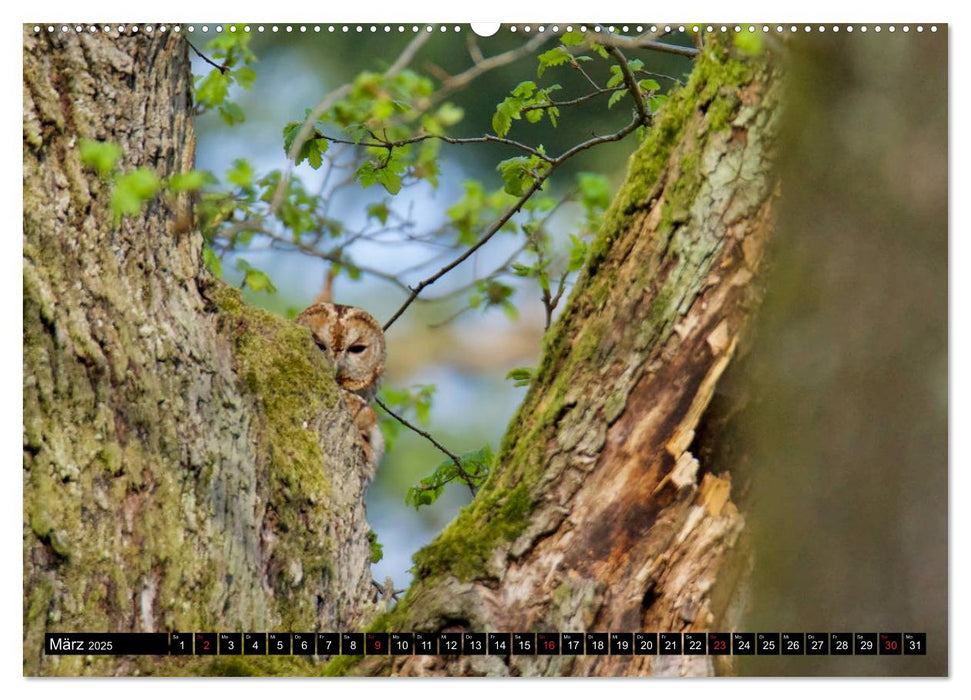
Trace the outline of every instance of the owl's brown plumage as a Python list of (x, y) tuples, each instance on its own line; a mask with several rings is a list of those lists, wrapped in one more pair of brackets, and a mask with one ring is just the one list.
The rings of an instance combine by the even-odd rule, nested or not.
[(337, 370), (336, 378), (340, 387), (353, 391), (369, 401), (374, 398), (383, 370), (386, 357), (384, 333), (377, 321), (367, 312), (360, 308), (325, 302), (315, 304), (306, 309), (296, 318), (297, 322), (309, 328), (317, 344), (327, 353)]
[(386, 357), (384, 333), (377, 321), (367, 312), (360, 308), (327, 302), (312, 304), (295, 318), (296, 322), (307, 327), (316, 342), (336, 368), (336, 381), (341, 388), (347, 391), (345, 402), (361, 435), (362, 444), (369, 463), (374, 467), (383, 453), (383, 439), (373, 410), (369, 404), (376, 394), (383, 371)]

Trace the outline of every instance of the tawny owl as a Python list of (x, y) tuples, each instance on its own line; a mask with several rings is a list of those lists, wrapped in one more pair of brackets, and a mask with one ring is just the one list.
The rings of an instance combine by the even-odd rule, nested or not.
[(326, 302), (313, 304), (296, 317), (296, 322), (307, 327), (318, 345), (336, 368), (336, 382), (345, 391), (345, 403), (361, 435), (362, 444), (370, 464), (375, 466), (383, 453), (383, 439), (373, 410), (369, 404), (376, 394), (383, 371), (386, 355), (383, 329), (370, 314), (359, 308)]

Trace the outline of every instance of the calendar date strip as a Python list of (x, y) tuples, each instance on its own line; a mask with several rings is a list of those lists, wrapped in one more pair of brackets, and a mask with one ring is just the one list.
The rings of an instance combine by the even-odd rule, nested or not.
[(738, 656), (817, 655), (873, 656), (878, 655), (926, 655), (926, 633), (873, 632), (757, 633), (735, 632), (441, 632), (431, 633), (415, 632), (305, 632), (263, 632), (79, 633), (46, 633), (44, 650), (46, 655), (288, 655), (325, 656), (348, 655), (441, 655), (445, 656), (474, 655), (514, 656), (537, 655), (730, 655)]

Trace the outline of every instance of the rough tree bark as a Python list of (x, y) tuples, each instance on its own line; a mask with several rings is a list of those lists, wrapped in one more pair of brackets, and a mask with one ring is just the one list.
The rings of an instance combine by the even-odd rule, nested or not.
[[(305, 331), (284, 320), (242, 305), (237, 294), (209, 278), (200, 265), (202, 237), (181, 225), (189, 202), (159, 198), (139, 216), (114, 225), (108, 205), (109, 187), (81, 166), (77, 142), (83, 138), (118, 142), (124, 149), (123, 169), (147, 165), (163, 177), (192, 168), (194, 146), (187, 44), (177, 35), (36, 34), (24, 28), (24, 521), (24, 673), (34, 674), (219, 673), (233, 669), (175, 659), (43, 656), (43, 634), (48, 631), (134, 631), (351, 628), (359, 624), (370, 586), (368, 530), (363, 507), (366, 468), (351, 421), (340, 403), (331, 371)], [(267, 670), (287, 672), (286, 661)]]
[[(247, 306), (201, 271), (199, 234), (177, 227), (183, 202), (157, 200), (138, 218), (112, 226), (105, 185), (79, 167), (77, 138), (115, 140), (125, 147), (125, 166), (152, 164), (162, 176), (190, 168), (192, 152), (185, 44), (172, 37), (25, 36), (24, 467), (25, 673), (284, 673), (591, 675), (712, 674), (709, 657), (486, 657), (338, 658), (325, 665), (299, 659), (215, 663), (41, 656), (42, 633), (50, 630), (349, 629), (367, 619), (368, 553), (362, 501), (364, 464), (330, 376), (304, 330)], [(771, 173), (779, 79), (770, 64), (716, 45), (700, 57), (689, 84), (672, 97), (639, 150), (565, 311), (548, 335), (534, 385), (507, 431), (493, 476), (468, 508), (430, 545), (416, 555), (416, 581), (401, 604), (371, 623), (371, 629), (514, 631), (704, 630), (731, 621), (746, 557), (736, 556), (745, 521), (731, 501), (731, 473), (698, 459), (695, 437), (720, 376), (744, 343), (745, 323), (758, 301), (755, 284), (775, 193)]]
[[(427, 631), (700, 631), (731, 628), (741, 609), (748, 555), (739, 544), (745, 521), (731, 499), (732, 476), (725, 466), (699, 460), (696, 437), (722, 373), (745, 344), (746, 322), (759, 301), (756, 283), (776, 191), (771, 169), (781, 80), (772, 64), (714, 45), (700, 57), (688, 85), (674, 95), (631, 162), (626, 184), (613, 204), (590, 261), (563, 314), (549, 334), (536, 380), (505, 435), (494, 474), (476, 498), (436, 541), (415, 555), (417, 581), (399, 607), (376, 622), (375, 629)], [(334, 672), (421, 675), (702, 675), (717, 672), (710, 656), (591, 656), (394, 657), (335, 662)]]

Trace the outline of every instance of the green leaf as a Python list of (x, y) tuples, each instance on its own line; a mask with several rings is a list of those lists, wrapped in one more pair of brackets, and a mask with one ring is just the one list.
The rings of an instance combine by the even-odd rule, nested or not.
[(376, 218), (382, 225), (386, 225), (387, 223), (390, 211), (385, 201), (381, 201), (383, 202), (371, 204), (366, 207), (366, 213), (369, 218)]
[(345, 135), (356, 143), (359, 143), (366, 138), (370, 136), (369, 129), (365, 123), (350, 123), (342, 128)]
[(79, 143), (79, 148), (82, 164), (87, 168), (96, 171), (102, 178), (114, 171), (116, 165), (123, 155), (123, 150), (117, 143), (105, 141), (101, 142), (82, 138)]
[(548, 293), (550, 289), (549, 278), (548, 274), (545, 270), (541, 270), (537, 276), (537, 279), (542, 290)]
[(596, 208), (603, 209), (609, 205), (610, 189), (607, 177), (598, 173), (581, 172), (577, 176), (577, 181), (581, 197), (581, 203), (585, 209), (592, 209)]
[(447, 127), (452, 126), (461, 121), (464, 117), (464, 110), (448, 101), (440, 106), (436, 113), (436, 117), (438, 121), (442, 126)]
[(511, 94), (514, 96), (526, 98), (532, 96), (535, 91), (537, 86), (534, 81), (529, 80), (520, 82), (513, 90)]
[(500, 172), (504, 185), (504, 191), (511, 195), (518, 196), (523, 195), (531, 176), (528, 170), (530, 159), (524, 156), (510, 158), (503, 161), (498, 164), (497, 168)]
[(232, 126), (245, 121), (245, 114), (241, 107), (236, 103), (226, 101), (218, 107), (219, 114), (227, 125)]
[(402, 181), (399, 175), (387, 168), (380, 170), (378, 176), (378, 181), (390, 195), (396, 195), (401, 189), (402, 185)]
[(275, 293), (277, 290), (273, 284), (269, 276), (264, 272), (252, 267), (242, 259), (237, 262), (237, 267), (245, 270), (244, 278), (241, 287), (248, 287), (255, 292), (264, 291), (268, 293)]
[(203, 261), (205, 266), (209, 271), (209, 272), (220, 279), (222, 276), (222, 271), (221, 260), (208, 244), (203, 244)]
[(226, 180), (242, 188), (246, 188), (251, 186), (255, 176), (254, 171), (250, 163), (245, 159), (235, 159), (226, 174)]
[(250, 90), (256, 78), (256, 73), (251, 67), (244, 67), (231, 72), (231, 74), (235, 81), (244, 89)]
[(613, 93), (608, 101), (608, 110), (613, 106), (625, 96), (629, 91), (625, 88)]
[[(407, 504), (412, 505), (418, 510), (421, 506), (433, 504), (439, 497), (447, 484), (459, 480), (466, 481), (453, 459), (448, 458), (438, 465), (432, 475), (421, 479), (417, 485), (408, 489), (405, 500)], [(458, 457), (461, 468), (467, 477), (471, 479), (471, 486), (476, 487), (484, 482), (492, 468), (496, 457), (488, 445), (478, 450), (466, 453)]]
[(668, 99), (668, 96), (659, 94), (660, 95), (653, 95), (648, 98), (648, 106), (652, 113), (654, 113), (658, 111)]
[(382, 185), (388, 193), (394, 195), (398, 193), (402, 186), (401, 174), (405, 169), (405, 164), (400, 158), (396, 149), (384, 163), (377, 164), (369, 160), (362, 163), (357, 172), (356, 176), (361, 186), (366, 188), (376, 183)]
[(647, 92), (660, 89), (660, 84), (656, 80), (650, 79), (642, 79), (638, 84), (642, 91)]
[(219, 105), (224, 101), (227, 95), (230, 82), (229, 76), (214, 68), (209, 74), (204, 77), (196, 88), (195, 95), (197, 102), (204, 107), (210, 107)]
[(502, 104), (500, 104), (493, 116), (492, 121), (492, 128), (496, 135), (503, 138), (508, 132), (511, 126), (512, 118), (507, 110), (502, 109)]
[[(301, 148), (301, 156), (306, 152), (305, 156), (310, 166), (315, 170), (320, 168), (322, 164), (322, 154), (318, 142), (324, 139), (311, 139), (305, 144), (305, 148)], [(301, 160), (297, 160), (298, 164)]]
[(293, 121), (286, 124), (283, 129), (284, 145), (285, 154), (289, 155), (296, 137), (303, 123), (304, 122)]
[(580, 45), (584, 40), (584, 34), (578, 31), (571, 31), (563, 34), (560, 38), (560, 42), (565, 46)]
[(588, 251), (588, 244), (572, 234), (570, 237), (573, 244), (570, 251), (570, 256), (568, 266), (568, 272), (574, 272), (582, 268), (586, 262)]
[(563, 46), (558, 46), (545, 52), (538, 57), (539, 65), (537, 75), (541, 77), (547, 68), (564, 64), (572, 61), (572, 56)]
[(153, 198), (162, 186), (161, 181), (154, 172), (145, 168), (141, 168), (117, 177), (111, 199), (110, 207), (116, 219), (126, 215), (136, 215), (140, 213), (143, 203)]
[(535, 374), (535, 369), (530, 367), (520, 367), (512, 370), (507, 373), (506, 378), (514, 380), (514, 386), (526, 386), (530, 384)]
[(371, 554), (370, 560), (373, 565), (380, 562), (383, 557), (383, 545), (379, 543), (377, 535), (372, 529), (367, 536)]
[(501, 305), (507, 302), (514, 293), (516, 289), (495, 279), (488, 280), (480, 280), (477, 284), (478, 290), (484, 294), (487, 307)]
[(607, 81), (606, 86), (608, 88), (616, 87), (624, 82), (624, 76), (620, 66), (615, 65), (611, 65), (610, 70), (612, 74), (611, 78)]
[[(522, 196), (527, 188), (531, 186), (537, 177), (545, 173), (549, 168), (549, 163), (536, 155), (527, 157), (523, 156), (511, 158), (501, 162), (497, 166), (504, 183), (504, 192), (514, 196)], [(538, 146), (536, 151), (543, 153), (543, 146)]]
[(486, 445), (478, 450), (465, 453), (460, 456), (460, 461), (464, 469), (473, 476), (484, 476), (493, 466), (495, 459), (495, 455), (489, 445)]
[(510, 95), (497, 105), (492, 121), (493, 129), (497, 136), (504, 137), (509, 131), (512, 120), (520, 119), (522, 110), (526, 107), (542, 104), (549, 100), (546, 96), (541, 99), (534, 99), (534, 94), (536, 90), (536, 84), (532, 81), (521, 81), (512, 91)]
[(194, 170), (190, 170), (183, 173), (178, 173), (168, 178), (167, 186), (170, 191), (177, 193), (185, 191), (192, 191), (197, 190), (204, 186), (207, 182), (214, 180), (213, 176), (208, 171)]

